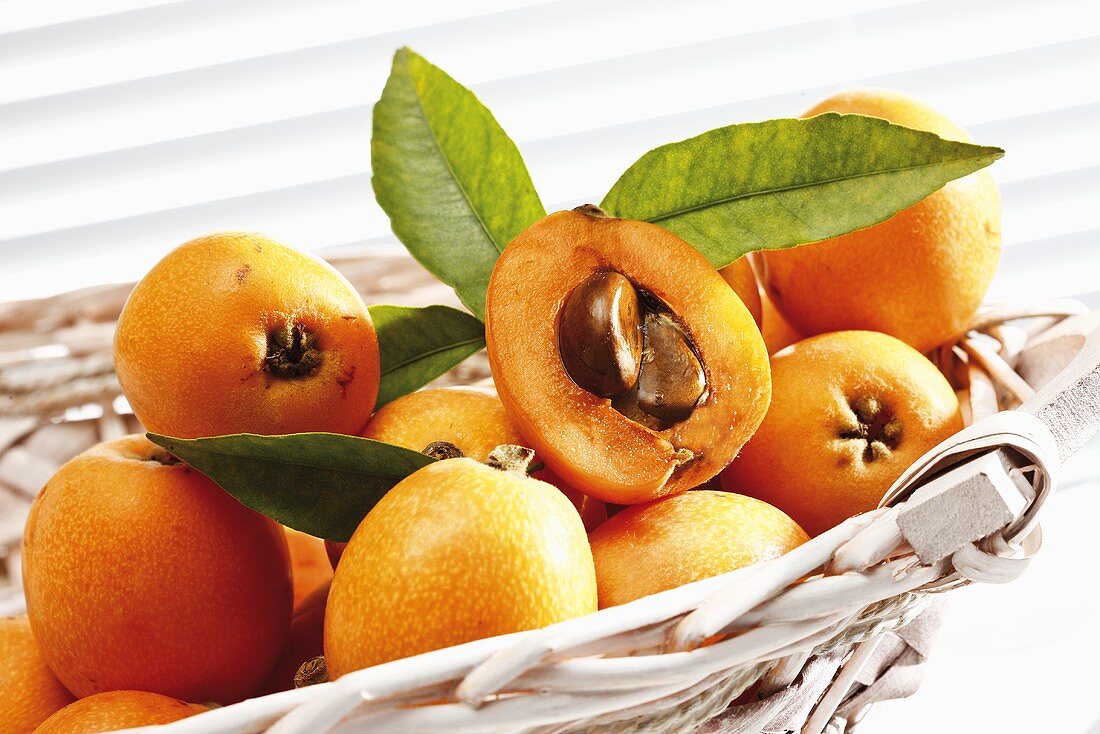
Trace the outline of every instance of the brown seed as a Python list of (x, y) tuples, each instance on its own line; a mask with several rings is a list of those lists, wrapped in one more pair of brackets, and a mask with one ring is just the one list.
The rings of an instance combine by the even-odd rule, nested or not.
[(612, 398), (611, 404), (614, 409), (627, 418), (648, 428), (655, 431), (664, 431), (673, 424), (655, 417), (645, 412), (640, 408), (638, 400), (638, 385), (625, 393)]
[(645, 413), (671, 423), (682, 421), (689, 417), (706, 389), (706, 378), (699, 359), (694, 352), (682, 330), (668, 315), (659, 313), (647, 313), (645, 317), (643, 358), (638, 381), (638, 405)]
[(571, 292), (564, 304), (559, 325), (559, 349), (564, 368), (574, 382), (583, 389), (600, 397), (613, 397), (629, 390), (637, 383), (643, 345), (641, 310), (637, 293), (629, 280), (618, 272), (604, 271), (591, 275)]

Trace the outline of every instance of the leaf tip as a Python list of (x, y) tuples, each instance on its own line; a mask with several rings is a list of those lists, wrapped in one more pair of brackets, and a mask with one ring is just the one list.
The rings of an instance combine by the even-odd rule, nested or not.
[(168, 449), (173, 442), (173, 439), (167, 436), (150, 431), (147, 431), (145, 435), (147, 439), (163, 448)]

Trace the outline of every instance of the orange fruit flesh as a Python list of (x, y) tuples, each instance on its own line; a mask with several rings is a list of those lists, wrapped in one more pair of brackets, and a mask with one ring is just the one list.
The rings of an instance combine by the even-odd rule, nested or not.
[(747, 256), (743, 256), (729, 265), (720, 269), (719, 272), (738, 296), (752, 316), (758, 327), (762, 326), (763, 320), (762, 301), (758, 282), (752, 266)]
[[(503, 252), (493, 272), (487, 299), (487, 345), (497, 390), (510, 416), (548, 467), (571, 484), (604, 501), (628, 504), (691, 488), (717, 474), (755, 429), (768, 405), (769, 381), (764, 343), (751, 316), (726, 282), (694, 248), (660, 228), (643, 222), (596, 218), (569, 210), (550, 215), (518, 236)], [(681, 317), (708, 374), (708, 392), (689, 418), (663, 431), (654, 431), (617, 413), (609, 401), (579, 388), (564, 370), (558, 350), (557, 323), (564, 300), (585, 277), (612, 268), (655, 296)], [(682, 465), (681, 448), (693, 452), (694, 460)]]

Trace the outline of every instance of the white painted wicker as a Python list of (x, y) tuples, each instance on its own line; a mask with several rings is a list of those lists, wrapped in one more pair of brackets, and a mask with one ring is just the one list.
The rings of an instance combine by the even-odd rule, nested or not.
[[(721, 714), (708, 731), (769, 731), (775, 721), (807, 732), (842, 731), (856, 717), (850, 707), (858, 673), (885, 633), (910, 623), (938, 593), (968, 582), (1005, 582), (1019, 575), (1041, 542), (1036, 517), (1063, 460), (1090, 438), (1100, 418), (1100, 347), (1096, 316), (1071, 301), (1042, 308), (983, 310), (968, 333), (932, 356), (959, 388), (969, 426), (916, 463), (888, 494), (879, 510), (851, 519), (774, 561), (698, 582), (548, 628), (483, 640), (351, 673), (338, 681), (251, 700), (156, 729), (167, 732), (262, 732), (297, 734), (328, 732), (691, 732)], [(56, 466), (94, 442), (139, 429), (120, 399), (110, 360), (110, 335), (129, 286), (117, 286), (0, 307), (0, 542), (6, 553), (7, 584), (0, 599), (4, 612), (19, 611), (17, 548), (27, 505)], [(453, 295), (409, 260), (353, 253), (332, 259), (372, 302), (453, 302)], [(443, 381), (466, 383), (487, 379), (485, 360), (476, 357)], [(731, 702), (760, 680), (753, 706), (730, 707)]]

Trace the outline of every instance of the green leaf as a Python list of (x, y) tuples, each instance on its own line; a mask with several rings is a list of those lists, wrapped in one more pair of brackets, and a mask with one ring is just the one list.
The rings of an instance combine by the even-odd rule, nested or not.
[(370, 439), (327, 433), (310, 433), (275, 436), (240, 434), (194, 439), (180, 439), (149, 433), (148, 437), (190, 466), (206, 475), (243, 504), (287, 526), (315, 536), (337, 541), (347, 541), (368, 511), (401, 479), (436, 460), (420, 453)]
[(718, 268), (753, 250), (784, 248), (834, 237), (881, 222), (926, 197), (949, 181), (979, 170), (1004, 155), (1001, 149), (945, 140), (933, 134), (892, 124), (882, 119), (848, 114), (828, 113), (806, 119), (779, 119), (724, 127), (647, 152), (618, 179), (600, 206), (614, 216), (651, 221), (675, 233), (700, 250)]
[(454, 287), (460, 299), (478, 318), (484, 318), (484, 300), (490, 274), (500, 252), (516, 235), (546, 214), (517, 148), (485, 106), (467, 89), (408, 48), (396, 52), (391, 72), (380, 100), (374, 107), (371, 152), (374, 191), (378, 202), (391, 220), (392, 229), (413, 256), (442, 281)]
[(381, 362), (381, 381), (376, 409), (396, 398), (416, 390), (448, 371), (485, 346), (484, 326), (479, 320), (464, 312), (447, 306), (435, 305), (420, 308), (389, 305), (376, 305), (368, 308), (378, 336)]

